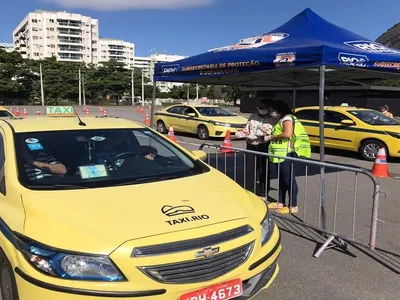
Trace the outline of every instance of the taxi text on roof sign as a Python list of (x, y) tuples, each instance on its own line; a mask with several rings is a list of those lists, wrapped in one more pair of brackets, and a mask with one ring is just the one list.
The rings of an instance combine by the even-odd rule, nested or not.
[(46, 109), (46, 115), (49, 116), (75, 116), (74, 108), (71, 106), (47, 106)]

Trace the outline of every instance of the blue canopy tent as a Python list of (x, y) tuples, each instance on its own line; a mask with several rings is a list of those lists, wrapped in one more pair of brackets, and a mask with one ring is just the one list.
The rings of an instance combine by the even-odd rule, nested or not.
[[(386, 79), (395, 77), (400, 78), (400, 51), (386, 47), (326, 21), (310, 9), (305, 10), (281, 26), (267, 33), (240, 40), (237, 44), (210, 50), (206, 53), (170, 63), (159, 63), (155, 65), (154, 83), (158, 81), (257, 87), (295, 87), (315, 85), (319, 85), (320, 125), (320, 160), (325, 161), (324, 142), (324, 92), (325, 82), (354, 81), (373, 79)], [(321, 167), (321, 198), (324, 198), (324, 169)], [(154, 120), (154, 109), (152, 109), (152, 121)], [(155, 96), (155, 86), (152, 94)]]

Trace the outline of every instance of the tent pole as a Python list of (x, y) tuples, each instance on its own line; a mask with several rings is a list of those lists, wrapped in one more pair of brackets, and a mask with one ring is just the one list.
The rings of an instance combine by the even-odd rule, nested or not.
[(297, 97), (296, 92), (297, 92), (296, 89), (293, 89), (293, 96), (291, 97), (293, 97), (292, 101), (293, 99), (292, 106), (292, 110), (294, 111), (296, 107), (296, 95)]
[[(320, 75), (319, 88), (319, 129), (320, 135), (319, 133), (320, 143), (320, 161), (325, 163), (325, 157), (324, 134), (324, 107), (325, 103), (324, 102), (325, 76), (326, 66), (321, 64), (319, 71)], [(320, 170), (320, 203), (321, 217), (320, 221), (323, 229), (326, 229), (326, 225), (325, 202), (325, 167), (321, 165)]]
[(150, 127), (153, 128), (154, 128), (154, 126), (153, 121), (154, 123), (155, 107), (156, 91), (156, 83), (158, 83), (154, 80), (153, 81), (152, 99), (151, 110)]

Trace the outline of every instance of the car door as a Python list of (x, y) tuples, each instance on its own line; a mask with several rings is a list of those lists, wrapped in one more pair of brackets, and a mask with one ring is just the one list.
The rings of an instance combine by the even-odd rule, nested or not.
[(305, 129), (309, 137), (312, 146), (319, 146), (319, 110), (317, 109), (302, 109), (295, 113), (295, 115), (300, 122), (301, 122)]
[(173, 127), (175, 131), (183, 131), (182, 123), (184, 122), (183, 110), (184, 106), (173, 106), (167, 110), (167, 115), (164, 119), (166, 124), (164, 124), (168, 127), (172, 126)]
[[(325, 113), (325, 142), (326, 146), (332, 148), (348, 150), (353, 150), (357, 148), (356, 138), (357, 132), (355, 129), (356, 124), (353, 119), (338, 111), (326, 110)], [(348, 120), (353, 122), (353, 125), (340, 123), (344, 120)]]
[(184, 132), (191, 133), (196, 133), (199, 122), (198, 119), (199, 115), (197, 111), (192, 107), (186, 105), (183, 109), (183, 114), (185, 117), (184, 121), (182, 121), (182, 127)]

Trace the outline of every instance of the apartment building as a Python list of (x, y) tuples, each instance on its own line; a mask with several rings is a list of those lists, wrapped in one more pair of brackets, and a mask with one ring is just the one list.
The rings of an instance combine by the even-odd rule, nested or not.
[(14, 50), (14, 45), (11, 43), (0, 43), (0, 49), (5, 50), (7, 52), (13, 52)]
[[(148, 57), (135, 57), (134, 62), (134, 68), (139, 68), (143, 70), (144, 74), (152, 80), (153, 80), (154, 71), (155, 63), (160, 62), (173, 62), (182, 59), (186, 58), (186, 56), (175, 55), (161, 54), (154, 53)], [(168, 92), (174, 86), (181, 86), (184, 84), (180, 83), (162, 82), (157, 82), (157, 86), (161, 92)]]
[(99, 41), (99, 31), (98, 20), (90, 17), (72, 13), (47, 11), (38, 10), (28, 14), (13, 32), (13, 41), (15, 49), (21, 53), (24, 58), (37, 59), (42, 59), (54, 56), (61, 61), (70, 61), (77, 62), (96, 63), (97, 56), (92, 54), (97, 52), (97, 45)]
[(134, 68), (134, 62), (135, 44), (116, 39), (112, 39), (100, 38), (99, 41), (99, 47), (97, 47), (97, 54), (94, 48), (92, 53), (96, 53), (96, 58), (98, 62), (104, 61), (115, 60), (123, 63), (129, 68)]

